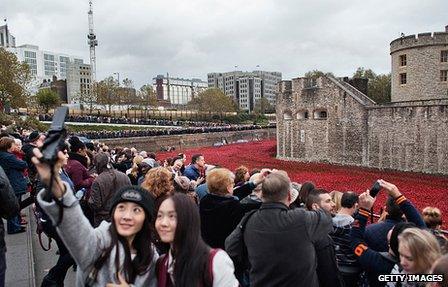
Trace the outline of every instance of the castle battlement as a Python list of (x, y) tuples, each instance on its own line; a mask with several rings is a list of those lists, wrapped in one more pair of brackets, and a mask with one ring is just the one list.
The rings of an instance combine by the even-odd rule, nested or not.
[(394, 40), (390, 43), (390, 50), (391, 54), (398, 51), (405, 49), (420, 47), (426, 46), (441, 45), (448, 45), (448, 31), (446, 32), (436, 32), (432, 33), (430, 32), (411, 35), (401, 37)]

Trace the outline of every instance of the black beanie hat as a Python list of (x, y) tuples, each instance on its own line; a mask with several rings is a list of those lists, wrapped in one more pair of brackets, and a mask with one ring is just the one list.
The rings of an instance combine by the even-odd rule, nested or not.
[(38, 139), (40, 135), (38, 131), (33, 131), (33, 133), (32, 131), (28, 137), (28, 141), (30, 142), (33, 142), (37, 140)]
[(110, 211), (111, 218), (113, 217), (112, 212), (117, 205), (122, 202), (133, 202), (141, 206), (145, 211), (149, 221), (151, 221), (154, 213), (155, 207), (154, 200), (148, 192), (144, 189), (138, 186), (125, 186), (118, 190), (114, 196), (112, 200), (112, 205)]
[(399, 246), (398, 235), (400, 235), (404, 230), (410, 228), (415, 227), (417, 226), (413, 223), (409, 222), (401, 222), (396, 224), (393, 228), (390, 239), (389, 244), (390, 247), (394, 254), (398, 259), (399, 255), (399, 250), (398, 252)]

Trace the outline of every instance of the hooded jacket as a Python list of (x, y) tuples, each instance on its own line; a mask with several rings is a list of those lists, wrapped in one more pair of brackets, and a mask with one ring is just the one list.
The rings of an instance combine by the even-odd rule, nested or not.
[(350, 238), (351, 225), (354, 221), (353, 216), (337, 214), (336, 216), (332, 218), (333, 224), (333, 231), (330, 235), (334, 242), (335, 248), (336, 258), (340, 272), (351, 274), (356, 274), (362, 271), (357, 260), (356, 256), (353, 252), (351, 245), (351, 236)]
[(252, 182), (248, 182), (242, 186), (234, 188), (233, 195), (218, 195), (209, 193), (204, 196), (200, 202), (201, 231), (204, 241), (213, 248), (219, 248), (224, 249), (225, 240), (232, 232), (243, 217), (246, 212), (259, 207), (259, 205), (247, 205), (241, 204), (239, 200), (245, 197), (251, 193), (255, 186)]
[(99, 175), (93, 182), (91, 188), (91, 196), (89, 200), (94, 212), (94, 226), (99, 226), (103, 220), (110, 221), (110, 217), (109, 213), (112, 199), (116, 191), (123, 187), (132, 185), (130, 179), (125, 174), (114, 169), (110, 164), (108, 155), (105, 153), (98, 153), (94, 159), (96, 168)]

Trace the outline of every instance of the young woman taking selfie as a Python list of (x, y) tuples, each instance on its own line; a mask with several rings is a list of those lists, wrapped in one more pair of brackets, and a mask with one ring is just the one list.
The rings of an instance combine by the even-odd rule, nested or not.
[(201, 287), (234, 287), (239, 285), (234, 275), (234, 268), (233, 263), (225, 251), (218, 249), (212, 249), (206, 245), (201, 236), (200, 229), (200, 218), (198, 208), (189, 196), (181, 193), (175, 193), (162, 198), (160, 202), (155, 223), (155, 227), (162, 243), (170, 244), (168, 253), (160, 257), (157, 263), (157, 267), (158, 287), (165, 287), (172, 286), (181, 287), (186, 286)]
[(117, 286), (157, 286), (157, 281), (155, 273), (155, 263), (157, 259), (157, 255), (152, 244), (148, 239), (151, 238), (151, 221), (154, 210), (154, 202), (147, 192), (141, 188), (133, 186), (126, 187), (118, 191), (114, 196), (111, 211), (112, 223), (103, 221), (100, 226), (94, 229), (82, 212), (80, 206), (69, 185), (62, 182), (58, 173), (64, 158), (63, 152), (59, 152), (58, 161), (54, 167), (53, 176), (50, 166), (40, 160), (43, 154), (35, 148), (33, 162), (37, 168), (41, 180), (47, 187), (51, 187), (51, 195), (46, 188), (39, 192), (37, 199), (41, 207), (57, 227), (57, 232), (77, 263), (76, 286), (105, 286), (110, 287)]

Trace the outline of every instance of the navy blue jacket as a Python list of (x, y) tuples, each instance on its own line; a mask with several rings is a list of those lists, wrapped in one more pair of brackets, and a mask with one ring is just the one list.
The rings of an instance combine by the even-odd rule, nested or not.
[(200, 173), (199, 171), (194, 164), (190, 164), (192, 165), (187, 166), (184, 171), (183, 175), (190, 179), (191, 180), (196, 180), (200, 177)]
[[(387, 257), (367, 246), (365, 243), (364, 237), (365, 227), (370, 214), (368, 210), (360, 208), (359, 212), (355, 217), (355, 222), (353, 223), (350, 235), (351, 237), (351, 245), (360, 265), (367, 273), (369, 280), (370, 287), (377, 286), (385, 286), (385, 283), (377, 280), (379, 274), (389, 274), (398, 260), (392, 256)], [(416, 224), (416, 226), (422, 228), (426, 226), (421, 216), (418, 211), (411, 202), (402, 195), (395, 199), (395, 201), (400, 207), (409, 222)]]
[(26, 193), (28, 181), (26, 177), (24, 176), (23, 172), (28, 166), (26, 162), (18, 159), (12, 153), (0, 151), (0, 165), (4, 170), (16, 195)]

